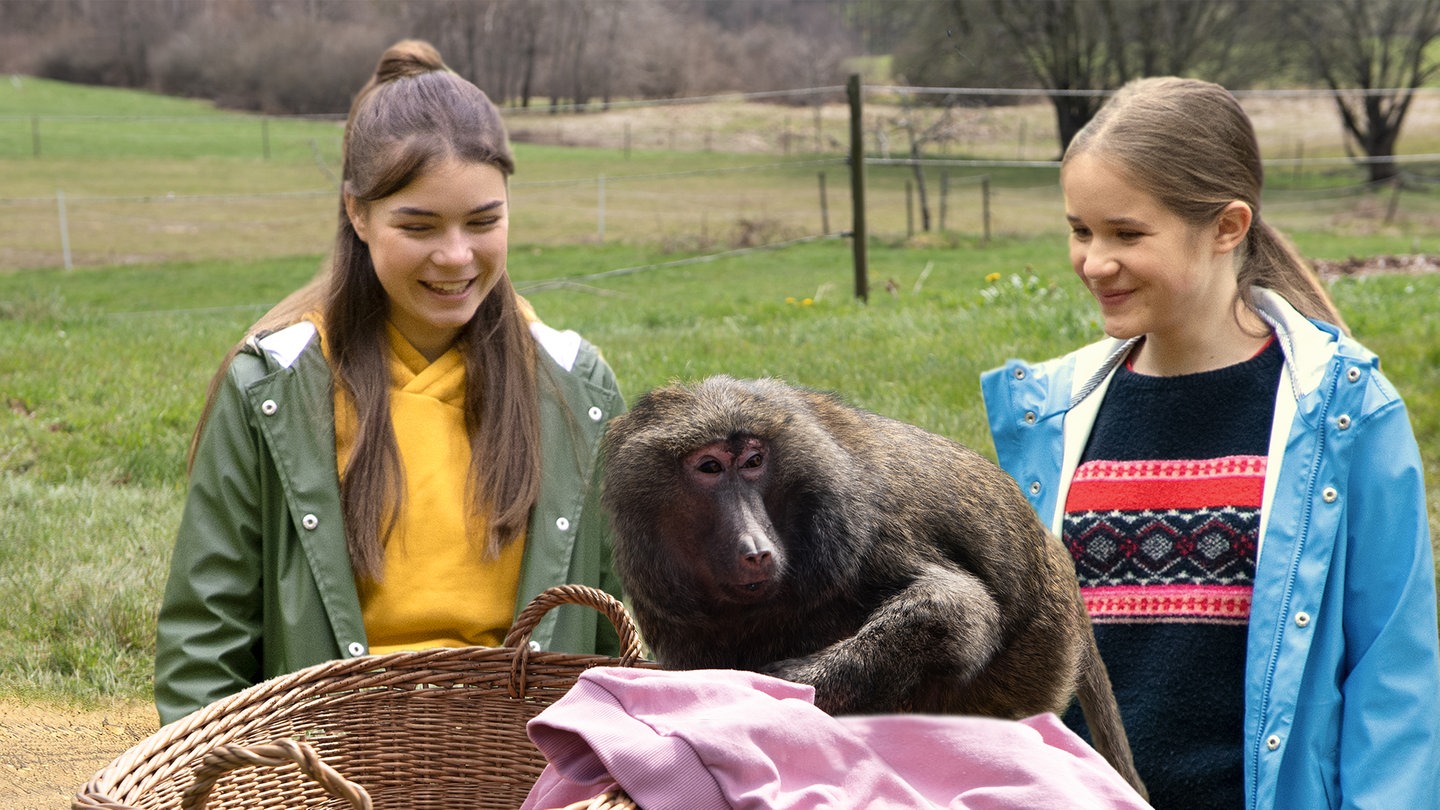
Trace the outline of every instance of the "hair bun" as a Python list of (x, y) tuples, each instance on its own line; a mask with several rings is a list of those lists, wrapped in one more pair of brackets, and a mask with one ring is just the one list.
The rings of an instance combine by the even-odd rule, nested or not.
[(437, 49), (425, 40), (409, 39), (398, 42), (386, 50), (378, 62), (373, 79), (376, 84), (430, 72), (448, 69)]

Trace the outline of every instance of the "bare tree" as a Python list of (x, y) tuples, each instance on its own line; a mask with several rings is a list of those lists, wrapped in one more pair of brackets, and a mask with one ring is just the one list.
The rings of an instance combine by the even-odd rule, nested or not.
[(517, 102), (527, 108), (535, 86), (537, 64), (542, 52), (542, 32), (554, 4), (550, 2), (516, 2), (508, 0), (429, 0), (425, 2), (403, 2), (392, 7), (404, 22), (410, 35), (425, 39), (436, 45), (453, 69), (473, 81), (498, 103)]
[(545, 3), (537, 3), (506, 4), (512, 9), (518, 5), (522, 10), (512, 15), (507, 15), (506, 20), (514, 25), (514, 35), (520, 47), (519, 62), (521, 66), (518, 93), (522, 108), (529, 108), (533, 98), (537, 93), (537, 73), (541, 52), (541, 33), (546, 26), (547, 8)]
[(39, 60), (38, 55), (46, 48), (44, 38), (60, 26), (62, 5), (58, 3), (48, 4), (37, 3), (32, 0), (0, 0), (0, 73), (32, 73)]
[(900, 38), (893, 49), (892, 70), (898, 82), (919, 86), (983, 87), (1038, 87), (1036, 79), (1025, 56), (1008, 44), (1009, 35), (995, 18), (979, 3), (984, 0), (945, 0), (937, 3), (913, 4), (895, 4), (892, 19), (906, 15), (907, 34)]
[(914, 29), (914, 14), (923, 11), (921, 4), (907, 3), (896, 3), (891, 0), (837, 0), (838, 14), (848, 29), (858, 38), (864, 52), (868, 54), (891, 54), (906, 41)]
[(167, 92), (212, 98), (227, 106), (281, 112), (330, 112), (353, 96), (356, 55), (373, 42), (414, 36), (434, 42), (450, 65), (500, 102), (528, 106), (535, 97), (579, 105), (619, 98), (798, 88), (841, 83), (839, 64), (860, 52), (844, 23), (848, 16), (868, 19), (867, 30), (877, 31), (887, 0), (391, 0), (0, 0), (0, 65), (71, 81), (149, 87)]
[(1210, 77), (1222, 77), (1234, 43), (1242, 30), (1239, 24), (1251, 5), (1243, 0), (949, 0), (931, 7), (931, 15), (921, 15), (915, 35), (929, 51), (941, 53), (949, 66), (963, 76), (996, 78), (993, 67), (1019, 64), (1028, 76), (1014, 76), (1015, 84), (1034, 84), (1050, 92), (1062, 150), (1099, 108), (1106, 92), (1142, 75), (1181, 74), (1203, 69)]
[(638, 95), (645, 98), (678, 98), (695, 92), (696, 75), (704, 75), (716, 61), (714, 44), (721, 33), (713, 23), (703, 20), (685, 19), (674, 13), (660, 0), (643, 0), (642, 7), (645, 12), (627, 33), (641, 38), (645, 46), (632, 48), (627, 58), (632, 72), (630, 88)]
[(113, 0), (101, 3), (84, 0), (57, 0), (43, 5), (53, 37), (42, 49), (35, 68), (41, 75), (68, 81), (130, 87), (147, 87), (150, 82), (149, 57), (154, 45), (173, 34), (197, 9), (174, 0)]
[(442, 54), (448, 65), (458, 73), (476, 82), (480, 82), (475, 57), (486, 14), (497, 0), (487, 2), (416, 2), (395, 6), (395, 12), (403, 22), (409, 35), (431, 42)]
[(1118, 23), (1113, 0), (992, 0), (991, 9), (1013, 46), (1023, 53), (1034, 75), (1046, 89), (1053, 91), (1050, 98), (1055, 110), (1061, 151), (1096, 112), (1105, 99), (1098, 91), (1121, 84), (1126, 78), (1117, 54), (1109, 53), (1104, 47)]
[(1440, 62), (1429, 47), (1440, 35), (1440, 0), (1329, 0), (1323, 3), (1304, 0), (1284, 0), (1294, 31), (1308, 44), (1315, 73), (1329, 87), (1350, 143), (1365, 156), (1371, 181), (1380, 183), (1401, 175), (1394, 153), (1402, 127), (1417, 90), (1440, 71)]
[(1115, 55), (1118, 75), (1125, 77), (1179, 75), (1202, 66), (1215, 78), (1224, 79), (1213, 70), (1220, 65), (1230, 64), (1236, 31), (1234, 26), (1240, 19), (1232, 3), (1224, 2), (1120, 2), (1114, 11), (1123, 17), (1110, 30), (1109, 52)]
[(901, 113), (890, 122), (904, 131), (907, 136), (911, 170), (915, 180), (921, 218), (921, 230), (927, 232), (931, 231), (931, 216), (923, 158), (924, 147), (933, 143), (945, 143), (956, 139), (958, 126), (955, 116), (956, 97), (952, 96), (947, 97), (939, 115), (927, 121), (924, 112), (916, 106), (913, 96), (907, 95), (901, 98)]
[(544, 37), (548, 45), (548, 69), (544, 77), (552, 111), (558, 109), (567, 99), (578, 108), (583, 108), (590, 95), (588, 79), (583, 70), (591, 37), (590, 29), (595, 11), (595, 0), (527, 0), (532, 4), (549, 6), (551, 11), (547, 18), (547, 32)]

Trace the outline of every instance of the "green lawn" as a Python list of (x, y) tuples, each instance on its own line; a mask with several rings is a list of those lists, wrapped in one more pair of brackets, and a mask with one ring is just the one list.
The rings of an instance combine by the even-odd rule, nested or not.
[[(8, 405), (0, 417), (0, 593), (17, 620), (0, 625), (0, 694), (84, 701), (148, 695), (153, 615), (183, 494), (183, 457), (207, 378), (231, 341), (275, 299), (310, 276), (318, 257), (246, 263), (218, 262), (0, 274), (0, 396)], [(1097, 335), (1093, 306), (1059, 260), (1061, 244), (1036, 240), (939, 249), (876, 246), (870, 255), (873, 291), (868, 305), (853, 299), (849, 242), (834, 240), (539, 289), (535, 284), (585, 275), (596, 268), (643, 267), (648, 258), (630, 247), (515, 247), (511, 270), (545, 320), (579, 330), (602, 347), (630, 396), (664, 382), (722, 372), (740, 376), (775, 375), (800, 384), (839, 391), (854, 403), (928, 428), (991, 453), (977, 382), (977, 374), (1011, 356), (1043, 357), (1059, 353)], [(1440, 463), (1440, 336), (1426, 311), (1440, 295), (1440, 275), (1342, 280), (1333, 290), (1357, 334), (1384, 356), (1386, 370), (1406, 397), (1427, 464), (1434, 531)], [(1325, 249), (1349, 253), (1341, 239)]]
[[(148, 696), (154, 615), (184, 492), (184, 456), (206, 383), (227, 348), (255, 318), (319, 268), (335, 219), (333, 176), (339, 137), (333, 122), (277, 121), (270, 124), (271, 158), (258, 153), (260, 125), (193, 102), (26, 79), (0, 83), (0, 204), (0, 272), (0, 601), (10, 606), (10, 620), (0, 624), (0, 695), (79, 703)], [(1068, 269), (1052, 169), (997, 171), (993, 239), (982, 239), (975, 181), (954, 177), (947, 231), (907, 238), (903, 199), (907, 169), (873, 170), (869, 303), (855, 300), (850, 241), (832, 236), (769, 251), (744, 249), (750, 238), (817, 235), (815, 166), (802, 162), (742, 172), (773, 157), (717, 153), (638, 153), (519, 144), (510, 271), (547, 322), (579, 331), (603, 348), (630, 397), (662, 383), (717, 373), (778, 376), (799, 384), (837, 391), (853, 402), (991, 452), (977, 375), (1013, 356), (1050, 357), (1099, 336), (1094, 307)], [(1331, 289), (1357, 335), (1384, 357), (1385, 369), (1408, 403), (1428, 472), (1432, 533), (1440, 535), (1440, 327), (1433, 315), (1440, 274), (1338, 280)], [(1391, 253), (1440, 252), (1433, 190), (1407, 191), (1398, 219), (1385, 223), (1386, 196), (1317, 199), (1305, 178), (1292, 178), (1267, 203), (1307, 256), (1328, 259)], [(55, 189), (85, 201), (71, 211), (78, 267), (60, 271), (54, 248)], [(176, 117), (117, 125), (108, 134), (78, 120), (41, 123), (42, 156), (30, 154), (31, 116), (97, 114)], [(843, 166), (829, 166), (834, 232), (849, 226)], [(603, 174), (610, 207), (606, 240), (597, 240), (595, 201)], [(47, 147), (51, 125), (75, 127), (64, 149)]]

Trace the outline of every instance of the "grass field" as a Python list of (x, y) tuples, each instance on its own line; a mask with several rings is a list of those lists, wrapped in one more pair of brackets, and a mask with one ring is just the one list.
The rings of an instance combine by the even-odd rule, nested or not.
[[(752, 154), (699, 152), (688, 159), (711, 174), (655, 181), (651, 214), (637, 214), (615, 239), (574, 238), (581, 187), (565, 179), (612, 175), (626, 160), (615, 149), (522, 145), (516, 204), (532, 210), (512, 225), (511, 272), (545, 320), (581, 332), (602, 347), (630, 396), (669, 380), (717, 373), (779, 376), (800, 384), (839, 391), (853, 402), (991, 452), (976, 375), (1012, 356), (1049, 357), (1098, 336), (1093, 306), (1067, 269), (1052, 180), (1037, 169), (998, 174), (1009, 197), (1035, 187), (1021, 226), (999, 228), (988, 243), (969, 225), (909, 240), (892, 215), (870, 243), (870, 303), (854, 300), (850, 241), (831, 237), (771, 250), (736, 250), (735, 218), (780, 208), (776, 196), (813, 194), (811, 166), (757, 174), (719, 171), (760, 161)], [(100, 232), (95, 255), (116, 257), (64, 270), (0, 265), (0, 543), (0, 597), (13, 619), (0, 624), (0, 696), (83, 703), (148, 696), (155, 610), (183, 494), (183, 456), (206, 382), (227, 347), (257, 315), (316, 272), (334, 216), (334, 197), (317, 195), (313, 207), (264, 208), (256, 225), (232, 208), (189, 238), (190, 248), (150, 247), (112, 222)], [(166, 183), (184, 197), (225, 187), (238, 195), (304, 190), (325, 180), (307, 147), (286, 161), (223, 153), (189, 157), (113, 155), (91, 129), (91, 148), (71, 157), (0, 156), (0, 197), (41, 195), (55, 177), (90, 195), (160, 194)], [(1385, 358), (1385, 369), (1409, 403), (1427, 468), (1433, 532), (1440, 538), (1440, 331), (1433, 314), (1440, 274), (1341, 278), (1332, 289), (1356, 334)], [(1287, 230), (1312, 259), (1440, 250), (1431, 191), (1408, 192), (1398, 219), (1384, 223), (1384, 195), (1316, 197)], [(676, 203), (664, 194), (689, 182), (685, 195), (718, 195), (708, 235), (686, 224), (644, 227)], [(138, 232), (155, 223), (158, 204), (121, 200), (114, 215)], [(687, 160), (679, 151), (635, 152), (627, 165), (678, 172)], [(1277, 201), (1301, 200), (1335, 178), (1298, 175), (1277, 190)], [(76, 90), (78, 109), (103, 108), (110, 94)], [(15, 112), (10, 104), (0, 83), (0, 115)], [(876, 181), (883, 187), (904, 183), (897, 174)], [(134, 237), (137, 249), (104, 247)], [(544, 192), (554, 209), (536, 216)], [(736, 176), (749, 187), (721, 191)], [(587, 279), (623, 267), (636, 272)], [(2, 259), (12, 236), (0, 234)]]
[[(335, 120), (265, 119), (220, 111), (200, 102), (26, 78), (0, 84), (0, 268), (62, 267), (66, 248), (75, 267), (190, 260), (280, 258), (322, 251), (334, 229), (340, 129)], [(508, 113), (520, 169), (512, 182), (514, 232), (528, 243), (546, 245), (620, 243), (654, 252), (691, 253), (847, 230), (851, 227), (846, 106), (833, 101), (814, 109), (727, 101), (561, 115), (516, 111)], [(912, 169), (882, 160), (906, 156), (909, 141), (899, 123), (907, 112), (882, 96), (865, 105), (867, 227), (873, 239), (943, 244), (955, 234), (996, 237), (1054, 236), (1061, 222), (1052, 116), (1047, 105), (957, 110), (951, 140), (925, 149), (924, 196)], [(1390, 252), (1434, 250), (1440, 230), (1440, 194), (1420, 183), (1394, 195), (1366, 187), (1363, 171), (1346, 161), (1335, 112), (1326, 97), (1248, 99), (1271, 170), (1264, 215), (1283, 229), (1387, 238)], [(1417, 96), (1399, 149), (1416, 173), (1436, 176), (1440, 150), (1440, 93)], [(932, 230), (922, 228), (927, 206)]]

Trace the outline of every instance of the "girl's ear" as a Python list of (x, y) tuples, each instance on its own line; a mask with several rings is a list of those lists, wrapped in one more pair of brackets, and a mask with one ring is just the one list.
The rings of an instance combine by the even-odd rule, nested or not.
[(365, 205), (348, 193), (344, 195), (344, 204), (347, 216), (352, 227), (361, 241), (368, 244), (367, 231), (367, 221), (365, 215)]
[(1253, 222), (1253, 212), (1249, 205), (1236, 199), (1230, 203), (1221, 211), (1215, 223), (1215, 238), (1214, 245), (1217, 253), (1226, 253), (1234, 250), (1243, 242)]

